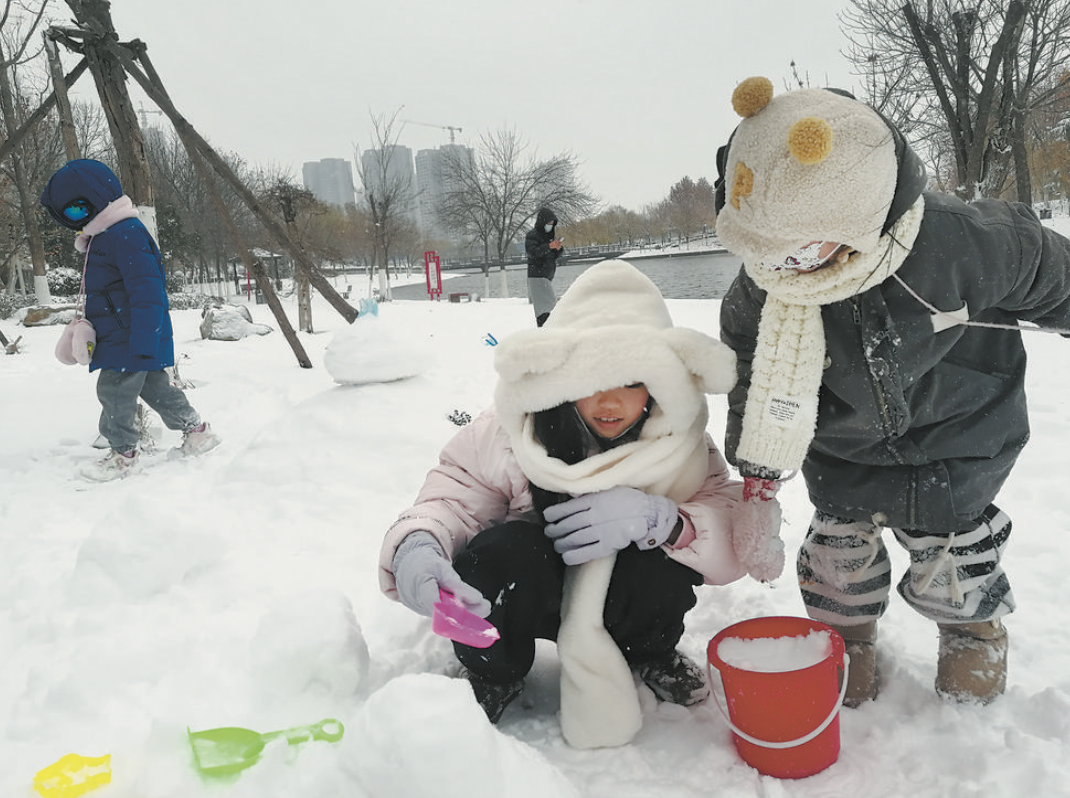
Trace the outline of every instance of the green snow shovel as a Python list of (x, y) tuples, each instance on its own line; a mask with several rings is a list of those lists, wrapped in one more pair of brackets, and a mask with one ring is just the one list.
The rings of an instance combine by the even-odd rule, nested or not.
[(326, 719), (316, 724), (261, 734), (248, 729), (233, 727), (227, 727), (194, 732), (187, 729), (197, 767), (204, 774), (212, 776), (236, 773), (256, 763), (265, 745), (276, 738), (284, 737), (291, 746), (312, 740), (339, 741), (344, 733), (343, 723), (334, 719)]

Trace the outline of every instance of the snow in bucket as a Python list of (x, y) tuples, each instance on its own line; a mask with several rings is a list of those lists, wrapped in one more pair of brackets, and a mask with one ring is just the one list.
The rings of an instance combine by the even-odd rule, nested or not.
[(805, 635), (751, 639), (731, 637), (722, 640), (717, 649), (718, 654), (725, 663), (742, 670), (767, 673), (795, 671), (814, 666), (828, 658), (832, 652), (832, 642), (828, 632), (817, 630)]

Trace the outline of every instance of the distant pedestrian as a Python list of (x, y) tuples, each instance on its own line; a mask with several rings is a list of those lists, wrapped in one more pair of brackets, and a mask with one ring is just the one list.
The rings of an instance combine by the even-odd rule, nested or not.
[(544, 207), (538, 211), (534, 227), (526, 234), (525, 245), (527, 260), (528, 292), (529, 301), (533, 304), (537, 327), (543, 325), (556, 304), (556, 296), (552, 283), (555, 274), (557, 261), (563, 251), (562, 241), (556, 237), (556, 227), (558, 220), (555, 213), (550, 208)]
[(182, 431), (183, 441), (175, 451), (183, 455), (200, 455), (221, 443), (188, 401), (183, 391), (172, 384), (164, 368), (174, 365), (173, 337), (161, 252), (141, 220), (130, 198), (124, 195), (119, 180), (109, 167), (93, 159), (71, 160), (51, 177), (39, 201), (59, 225), (79, 232), (74, 248), (86, 254), (84, 274), (85, 316), (95, 327), (96, 341), (88, 369), (98, 370), (97, 395), (102, 407), (98, 430), (111, 447), (108, 454), (82, 471), (83, 476), (94, 481), (106, 481), (126, 476), (137, 468), (139, 433), (137, 414), (139, 396), (158, 413), (167, 428)]

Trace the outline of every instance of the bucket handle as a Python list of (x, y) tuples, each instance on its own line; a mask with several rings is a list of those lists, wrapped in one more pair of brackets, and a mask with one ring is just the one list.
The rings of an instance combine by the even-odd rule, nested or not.
[[(730, 728), (735, 734), (746, 741), (758, 746), (770, 749), (784, 749), (798, 746), (807, 743), (822, 733), (831, 723), (839, 713), (847, 688), (850, 656), (844, 650), (843, 659), (843, 676), (839, 696), (831, 712), (826, 718), (816, 729), (802, 737), (793, 740), (777, 742), (761, 740), (750, 735), (738, 728), (732, 721), (725, 706), (723, 706), (717, 692), (713, 691), (715, 704)], [(712, 674), (711, 665), (707, 659), (707, 670), (709, 681), (712, 685)]]

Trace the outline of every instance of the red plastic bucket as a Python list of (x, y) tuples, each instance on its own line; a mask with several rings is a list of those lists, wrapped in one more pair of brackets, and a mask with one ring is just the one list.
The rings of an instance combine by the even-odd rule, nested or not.
[[(839, 711), (847, 681), (847, 660), (843, 638), (834, 630), (825, 624), (805, 618), (774, 616), (743, 621), (726, 628), (711, 639), (707, 649), (708, 663), (720, 672), (728, 709), (726, 719), (732, 729), (734, 743), (742, 759), (761, 773), (779, 778), (801, 778), (816, 774), (833, 764), (838, 758), (840, 748)], [(821, 662), (794, 670), (763, 672), (742, 669), (724, 662), (718, 654), (719, 643), (731, 637), (746, 640), (790, 638), (808, 635), (816, 631), (828, 632), (832, 650)]]

